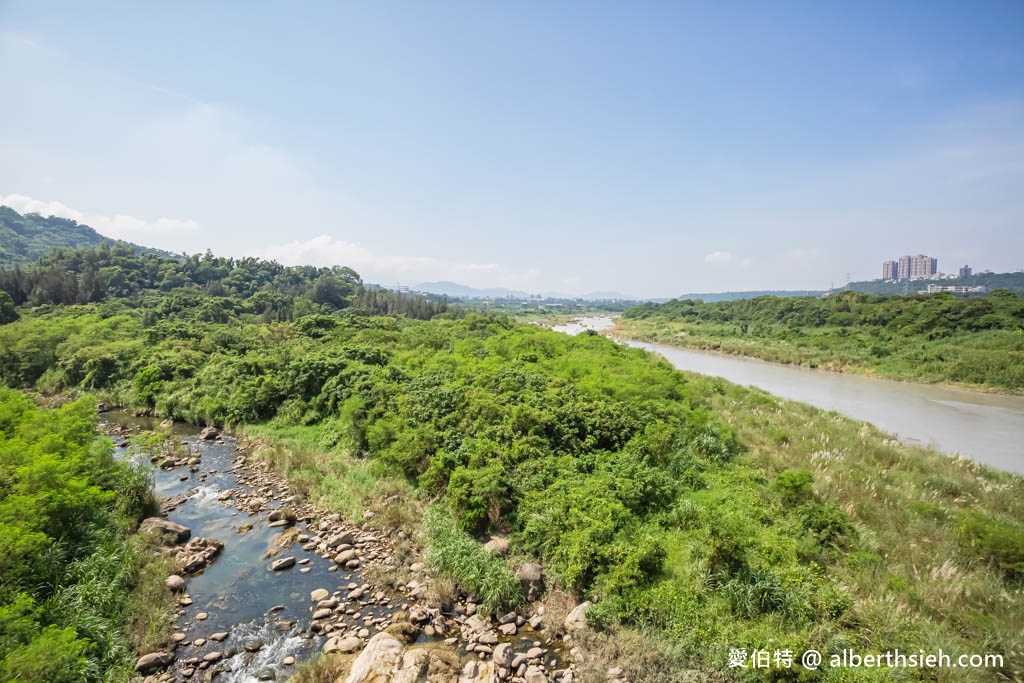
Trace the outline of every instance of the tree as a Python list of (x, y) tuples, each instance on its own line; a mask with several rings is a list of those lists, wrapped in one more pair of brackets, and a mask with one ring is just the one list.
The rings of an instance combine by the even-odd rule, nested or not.
[(19, 314), (11, 297), (6, 291), (0, 291), (0, 325), (13, 322), (19, 319)]

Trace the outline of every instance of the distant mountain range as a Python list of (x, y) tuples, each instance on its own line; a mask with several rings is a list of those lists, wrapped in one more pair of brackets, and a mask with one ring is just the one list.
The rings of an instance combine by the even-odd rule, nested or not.
[(713, 302), (749, 299), (764, 296), (789, 297), (819, 296), (824, 292), (820, 290), (754, 290), (752, 291), (722, 292), (714, 293), (689, 293), (679, 296), (678, 300), (693, 300), (700, 299), (707, 303)]
[[(462, 298), (503, 298), (526, 299), (537, 295), (518, 290), (503, 288), (476, 288), (458, 283), (448, 281), (420, 283), (410, 289), (418, 292)], [(615, 300), (640, 301), (640, 299), (627, 296), (617, 292), (593, 292), (578, 296), (555, 292), (542, 292), (539, 296), (554, 299)]]
[(90, 227), (72, 220), (51, 216), (45, 218), (37, 214), (21, 214), (7, 206), (0, 206), (0, 269), (12, 268), (30, 263), (38, 259), (54, 248), (61, 247), (71, 249), (98, 246), (104, 242), (128, 245), (140, 252), (160, 254), (171, 258), (178, 255), (106, 237), (100, 234)]

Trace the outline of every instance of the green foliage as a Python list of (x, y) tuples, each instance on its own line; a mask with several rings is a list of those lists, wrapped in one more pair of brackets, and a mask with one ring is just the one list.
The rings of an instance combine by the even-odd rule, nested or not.
[(52, 216), (44, 217), (38, 214), (20, 214), (7, 206), (0, 206), (0, 269), (25, 265), (41, 257), (52, 249), (75, 249), (85, 247), (96, 247), (106, 243), (125, 245), (137, 251), (169, 254), (119, 241), (107, 239), (88, 226), (79, 224), (72, 220)]
[(994, 563), (1000, 569), (1012, 576), (1024, 577), (1024, 525), (997, 519), (977, 512), (962, 514), (959, 525), (959, 531), (964, 543), (980, 556)]
[(776, 476), (771, 486), (779, 495), (783, 504), (789, 506), (796, 506), (813, 498), (813, 474), (805, 469), (794, 468), (783, 471)]
[[(267, 323), (320, 315), (299, 328), (306, 334), (319, 334), (331, 313), (351, 308), (370, 314), (404, 315), (425, 320), (448, 310), (447, 300), (363, 286), (360, 276), (349, 268), (286, 267), (274, 262), (252, 258), (234, 259), (214, 257), (211, 253), (175, 257), (163, 252), (142, 249), (128, 244), (86, 240), (79, 249), (56, 249), (49, 253), (36, 253), (34, 263), (18, 259), (16, 268), (4, 270), (4, 252), (0, 251), (0, 290), (17, 306), (85, 304), (124, 299), (151, 310), (145, 321), (150, 324), (159, 316), (213, 323), (227, 323), (244, 316)], [(16, 313), (0, 295), (0, 325)], [(0, 207), (0, 238), (4, 229), (5, 207)]]
[(755, 356), (773, 361), (816, 367), (867, 371), (895, 378), (999, 388), (1018, 393), (1024, 390), (1024, 299), (1007, 290), (996, 290), (984, 297), (957, 298), (948, 293), (907, 296), (874, 296), (857, 292), (843, 292), (827, 297), (758, 297), (750, 299), (707, 303), (699, 300), (676, 300), (661, 304), (643, 304), (624, 312), (620, 327), (631, 336), (687, 346)]
[(482, 546), (455, 525), (451, 517), (435, 506), (428, 512), (424, 523), (427, 536), (427, 560), (439, 575), (452, 579), (460, 587), (478, 599), (484, 612), (494, 612), (501, 608), (514, 607), (522, 603), (523, 598), (521, 585), (504, 560), (485, 551)]
[(15, 391), (0, 387), (0, 507), (0, 680), (90, 681), (111, 680), (116, 672), (126, 672), (131, 654), (127, 632), (129, 617), (129, 596), (141, 559), (122, 534), (126, 524), (135, 521), (151, 497), (150, 479), (132, 467), (113, 460), (110, 442), (95, 439), (92, 401), (82, 400), (52, 411), (40, 410)]
[(20, 316), (10, 295), (4, 291), (0, 291), (0, 325), (6, 324), (18, 320)]
[[(484, 553), (479, 541), (492, 532), (510, 537), (512, 557), (541, 561), (550, 585), (599, 599), (592, 621), (614, 633), (626, 624), (663, 637), (700, 668), (719, 670), (729, 647), (773, 644), (821, 649), (871, 633), (872, 642), (905, 649), (986, 642), (1007, 653), (1024, 651), (1014, 542), (1023, 516), (1021, 479), (896, 443), (862, 425), (715, 379), (675, 372), (668, 364), (594, 334), (570, 337), (485, 314), (437, 315), (413, 298), (400, 302), (359, 284), (354, 274), (333, 268), (321, 286), (346, 290), (347, 303), (311, 300), (308, 288), (326, 273), (203, 256), (169, 267), (153, 262), (168, 280), (153, 290), (146, 258), (120, 271), (129, 299), (21, 310), (21, 319), (0, 327), (0, 378), (9, 385), (62, 391), (95, 390), (111, 402), (197, 423), (240, 424), (249, 433), (278, 440), (264, 455), (303, 493), (357, 520), (369, 508), (387, 529), (419, 524), (424, 500), (434, 503), (424, 526), (436, 575), (451, 579), (495, 609), (522, 598), (505, 562)], [(108, 543), (110, 536), (85, 530), (60, 542), (15, 500), (17, 533), (0, 533), (6, 557), (28, 557), (11, 565), (18, 577), (75, 570), (76, 581), (98, 576), (69, 555)], [(109, 474), (75, 489), (77, 472), (59, 472), (87, 513), (99, 515), (94, 528), (145, 506), (147, 482), (137, 474), (112, 475), (99, 446), (89, 470)], [(76, 624), (46, 616), (54, 596), (83, 606), (91, 592), (52, 591), (39, 597), (34, 583), (7, 595), (14, 646), (32, 642), (48, 626), (79, 629)], [(871, 351), (856, 331), (858, 300), (837, 301), (822, 322), (839, 339), (879, 358), (900, 357)], [(733, 334), (802, 335), (817, 314), (796, 302), (782, 328), (767, 320), (732, 325)], [(8, 435), (27, 403), (3, 402), (0, 430)], [(1004, 316), (1017, 299), (999, 294), (986, 315)], [(89, 507), (114, 489), (122, 506)], [(160, 614), (133, 628), (143, 635), (159, 629)], [(980, 315), (981, 336), (1004, 333)], [(89, 662), (108, 639), (90, 637)], [(957, 526), (965, 504), (981, 516)], [(940, 312), (927, 329), (947, 328)], [(32, 507), (57, 514), (49, 499)], [(389, 317), (368, 313), (396, 304)], [(113, 566), (101, 573), (125, 581)], [(158, 589), (161, 581), (135, 578)]]

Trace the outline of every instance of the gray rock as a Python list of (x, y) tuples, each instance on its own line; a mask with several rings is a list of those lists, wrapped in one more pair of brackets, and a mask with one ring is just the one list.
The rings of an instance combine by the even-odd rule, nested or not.
[(525, 683), (548, 683), (548, 679), (541, 668), (536, 666), (531, 665), (527, 669), (524, 676)]
[(349, 561), (357, 558), (357, 552), (353, 549), (348, 549), (350, 550), (345, 550), (337, 554), (334, 558), (334, 562), (338, 565), (343, 565)]
[(168, 576), (165, 580), (165, 585), (174, 593), (179, 593), (184, 592), (186, 585), (186, 581), (180, 576), (175, 574)]
[(506, 669), (511, 667), (512, 658), (511, 645), (508, 643), (501, 643), (494, 648), (493, 655), (493, 659), (495, 666)]
[(296, 557), (291, 556), (275, 560), (270, 566), (270, 570), (275, 571), (281, 571), (289, 568), (295, 565), (296, 561)]
[(322, 650), (324, 654), (335, 652), (342, 654), (347, 654), (359, 650), (362, 645), (362, 641), (356, 637), (349, 637), (345, 638), (337, 637), (332, 637), (324, 645)]
[(354, 538), (351, 532), (346, 531), (333, 536), (327, 541), (327, 546), (331, 548), (336, 548), (342, 545), (347, 545), (351, 546), (354, 545)]
[(139, 532), (155, 532), (173, 537), (176, 543), (180, 544), (188, 541), (191, 535), (191, 531), (188, 527), (157, 517), (152, 517), (144, 519), (139, 528)]
[(484, 550), (491, 554), (503, 557), (507, 555), (509, 547), (509, 542), (507, 538), (496, 536), (492, 536), (490, 540), (484, 545)]
[(174, 661), (174, 657), (172, 653), (160, 651), (141, 656), (134, 667), (136, 671), (143, 674), (148, 674), (171, 665)]
[(533, 601), (539, 599), (544, 590), (543, 570), (539, 564), (529, 563), (519, 567), (516, 572), (516, 576), (520, 580), (525, 598), (529, 601)]
[(200, 435), (200, 439), (205, 440), (211, 441), (217, 439), (220, 435), (220, 431), (216, 427), (210, 426), (201, 430)]
[(586, 627), (587, 623), (585, 614), (585, 610), (592, 604), (588, 601), (585, 601), (573, 609), (566, 617), (564, 621), (564, 625), (567, 630), (574, 630)]

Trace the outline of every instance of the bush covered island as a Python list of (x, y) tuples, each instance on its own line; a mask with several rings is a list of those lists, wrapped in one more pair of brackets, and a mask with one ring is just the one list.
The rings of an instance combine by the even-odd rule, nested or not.
[[(274, 264), (203, 257), (175, 260), (103, 248), (61, 254), (0, 281), (19, 307), (0, 329), (0, 378), (9, 386), (49, 393), (88, 393), (131, 409), (202, 424), (226, 425), (276, 442), (266, 456), (305, 495), (356, 520), (369, 507), (375, 524), (421, 533), (436, 575), (496, 606), (514, 606), (524, 599), (505, 562), (483, 553), (479, 542), (494, 532), (511, 538), (510, 562), (539, 561), (546, 571), (549, 605), (591, 600), (589, 634), (578, 642), (603, 681), (602, 662), (616, 660), (630, 680), (765, 679), (765, 671), (727, 668), (730, 649), (929, 651), (1002, 654), (1003, 667), (923, 672), (943, 680), (1013, 679), (1024, 674), (1024, 479), (974, 463), (898, 443), (865, 424), (708, 377), (674, 371), (666, 362), (592, 334), (571, 337), (501, 318), (449, 311), (440, 303), (372, 292), (348, 269), (287, 269)], [(94, 569), (126, 550), (119, 528), (137, 511), (133, 505), (114, 512), (108, 501), (133, 480), (96, 441), (83, 402), (45, 418), (22, 397), (7, 391), (0, 414), (1, 539), (0, 650), (4, 679), (26, 680), (58, 642), (83, 680), (100, 680), (102, 667), (116, 664), (130, 572)], [(923, 673), (825, 668), (820, 671), (778, 670), (772, 676), (805, 680), (911, 680)], [(95, 605), (85, 598), (110, 576), (121, 577), (101, 591), (110, 601)], [(996, 317), (1015, 299), (992, 297)]]

